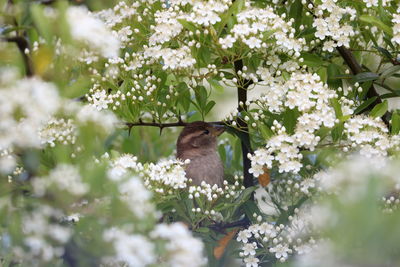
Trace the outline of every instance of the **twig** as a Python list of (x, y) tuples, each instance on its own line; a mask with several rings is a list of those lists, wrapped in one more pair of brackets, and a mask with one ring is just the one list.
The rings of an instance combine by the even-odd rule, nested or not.
[[(180, 118), (178, 122), (167, 123), (163, 123), (154, 121), (150, 122), (144, 122), (140, 118), (138, 122), (126, 122), (125, 124), (129, 129), (129, 133), (130, 133), (132, 128), (136, 126), (157, 127), (160, 129), (160, 134), (161, 134), (163, 129), (165, 128), (172, 127), (183, 127), (190, 123), (186, 122), (184, 122)], [(209, 122), (207, 123), (218, 125), (229, 125), (232, 123), (229, 121), (215, 121), (213, 122)]]

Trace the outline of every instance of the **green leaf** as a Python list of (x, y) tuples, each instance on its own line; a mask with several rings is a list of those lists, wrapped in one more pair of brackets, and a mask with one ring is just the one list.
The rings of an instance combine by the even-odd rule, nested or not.
[(302, 53), (301, 56), (304, 60), (302, 64), (304, 64), (311, 67), (320, 67), (324, 64), (324, 60), (319, 56), (315, 54), (307, 53)]
[(386, 78), (391, 76), (396, 73), (400, 71), (400, 65), (395, 65), (393, 66), (392, 66), (386, 69), (381, 73), (380, 77), (382, 78)]
[(294, 28), (295, 28), (297, 32), (302, 22), (302, 16), (303, 6), (301, 2), (301, 0), (295, 0), (291, 6), (290, 9), (289, 13), (289, 17), (294, 19), (295, 20), (294, 24)]
[(220, 93), (223, 93), (224, 89), (224, 87), (219, 83), (220, 82), (214, 79), (209, 79), (208, 81), (212, 87), (213, 88)]
[(194, 24), (183, 19), (177, 19), (180, 24), (186, 29), (190, 31), (195, 32), (197, 29), (195, 25)]
[(388, 59), (391, 60), (393, 58), (389, 51), (384, 48), (383, 48), (379, 46), (374, 46), (378, 51)]
[(366, 99), (367, 97), (368, 92), (373, 84), (373, 81), (370, 81), (362, 83), (361, 88), (363, 89), (361, 93), (359, 95), (360, 99)]
[(371, 72), (365, 72), (357, 74), (353, 77), (353, 82), (364, 82), (376, 80), (379, 78), (379, 75), (375, 73)]
[(329, 64), (327, 68), (327, 82), (329, 86), (329, 87), (336, 88), (340, 87), (342, 86), (342, 82), (341, 79), (336, 78), (341, 74), (340, 67), (339, 69), (338, 65), (331, 63), (333, 64)]
[(385, 101), (381, 103), (376, 105), (369, 114), (373, 117), (381, 117), (387, 112), (388, 108), (388, 103), (386, 99)]
[(207, 99), (207, 91), (204, 86), (198, 86), (195, 91), (195, 95), (196, 101), (200, 108), (200, 109), (204, 110), (206, 105)]
[(327, 69), (325, 67), (321, 67), (323, 68), (318, 69), (317, 73), (320, 77), (321, 81), (325, 83), (327, 82)]
[(341, 111), (341, 106), (338, 100), (337, 99), (333, 99), (332, 101), (331, 99), (331, 103), (335, 111), (336, 118), (337, 117), (339, 118), (343, 116), (342, 109)]
[(199, 50), (198, 51), (198, 56), (201, 61), (205, 65), (206, 65), (210, 64), (211, 60), (211, 53), (209, 49), (210, 48), (204, 47), (206, 46), (201, 46)]
[(47, 42), (47, 43), (51, 43), (52, 39), (52, 32), (51, 27), (52, 23), (46, 18), (48, 17), (44, 15), (43, 6), (36, 4), (35, 4), (31, 6), (31, 12), (33, 20), (39, 31), (41, 35)]
[(250, 199), (250, 198), (252, 194), (257, 188), (257, 186), (251, 186), (242, 191), (241, 195), (235, 200), (235, 203), (240, 204), (244, 203), (245, 202)]
[(365, 101), (358, 107), (356, 109), (354, 113), (357, 114), (361, 113), (363, 111), (373, 103), (374, 103), (377, 98), (377, 96), (373, 96), (375, 97), (370, 98)]
[(257, 218), (253, 216), (254, 212), (256, 214), (261, 214), (260, 210), (254, 201), (248, 201), (243, 204), (243, 209), (248, 219), (253, 223), (257, 223)]
[(334, 142), (336, 142), (340, 140), (343, 134), (344, 127), (344, 123), (342, 122), (340, 123), (332, 129), (331, 135)]
[(400, 116), (397, 112), (393, 112), (391, 119), (391, 134), (398, 134), (400, 131)]
[(263, 138), (267, 140), (271, 138), (274, 134), (272, 130), (266, 125), (262, 124), (259, 124), (257, 128), (259, 129)]
[(293, 133), (297, 122), (297, 118), (298, 118), (300, 113), (296, 110), (298, 109), (287, 109), (283, 114), (283, 124), (285, 127), (288, 133), (292, 134)]
[(218, 36), (220, 35), (225, 27), (225, 26), (232, 17), (233, 13), (234, 14), (236, 15), (244, 4), (244, 0), (236, 0), (230, 7), (228, 11), (224, 13), (221, 17), (221, 20), (217, 25), (216, 29)]
[(391, 37), (393, 36), (393, 31), (391, 27), (383, 23), (382, 21), (375, 17), (367, 15), (361, 15), (360, 18), (361, 21), (371, 24), (383, 31)]
[(215, 105), (216, 103), (215, 101), (211, 101), (209, 102), (208, 102), (206, 106), (204, 111), (205, 115), (208, 114)]

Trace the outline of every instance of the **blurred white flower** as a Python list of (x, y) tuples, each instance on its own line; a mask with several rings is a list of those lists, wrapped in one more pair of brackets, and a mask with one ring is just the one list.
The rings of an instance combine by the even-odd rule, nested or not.
[(122, 230), (117, 228), (112, 228), (105, 231), (103, 235), (104, 240), (113, 244), (115, 255), (114, 259), (121, 262), (126, 264), (131, 267), (142, 267), (150, 265), (155, 263), (156, 259), (154, 252), (155, 247), (153, 243), (144, 236), (139, 234), (129, 234)]
[(118, 121), (117, 117), (112, 112), (107, 110), (103, 110), (99, 111), (94, 107), (90, 105), (85, 105), (78, 111), (76, 117), (77, 117), (77, 121), (84, 124), (92, 123), (101, 128), (107, 133), (110, 133), (115, 130), (116, 125)]
[(103, 56), (108, 58), (113, 57), (117, 57), (119, 53), (120, 43), (119, 41), (111, 32), (101, 20), (95, 17), (83, 6), (70, 6), (67, 11), (67, 18), (70, 28), (72, 37), (76, 40), (82, 42), (87, 45), (91, 49), (99, 52)]
[(88, 184), (83, 183), (79, 172), (73, 165), (61, 164), (56, 167), (57, 168), (52, 169), (47, 177), (36, 177), (32, 180), (32, 184), (34, 193), (38, 196), (43, 196), (48, 188), (53, 185), (57, 187), (60, 190), (62, 190), (74, 195), (82, 195), (88, 192), (90, 188)]
[(23, 147), (40, 147), (41, 143), (38, 132), (48, 120), (60, 107), (60, 100), (57, 89), (53, 84), (45, 82), (37, 78), (27, 78), (11, 82), (6, 85), (0, 85), (0, 148), (6, 149), (14, 146)]
[(153, 238), (159, 238), (167, 240), (165, 247), (167, 251), (167, 256), (166, 260), (168, 266), (183, 267), (191, 266), (192, 267), (196, 267), (204, 265), (207, 261), (203, 254), (203, 250), (204, 246), (201, 241), (193, 237), (191, 233), (183, 223), (174, 223), (169, 225), (165, 224), (158, 224), (155, 229), (151, 232), (150, 236)]

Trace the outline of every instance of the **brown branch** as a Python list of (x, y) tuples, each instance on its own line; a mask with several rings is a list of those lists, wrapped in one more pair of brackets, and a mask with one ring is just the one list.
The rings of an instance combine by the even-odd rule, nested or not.
[(131, 128), (135, 126), (147, 126), (158, 127), (162, 129), (168, 127), (176, 127), (185, 126), (188, 124), (185, 122), (181, 121), (170, 123), (159, 123), (154, 121), (152, 122), (144, 122), (141, 120), (137, 121), (139, 122), (128, 122), (124, 124), (130, 128)]
[[(252, 152), (248, 130), (248, 126), (246, 121), (242, 118), (238, 118), (238, 125), (243, 132), (241, 140), (242, 153), (243, 169), (244, 181), (244, 185), (246, 188), (254, 185), (253, 179), (253, 175), (248, 171), (251, 167), (251, 162), (247, 155)], [(248, 87), (252, 84), (252, 80), (243, 79), (237, 75), (238, 81), (237, 85), (238, 105), (238, 109), (239, 113), (246, 112), (248, 108), (246, 104), (247, 100), (247, 91)], [(243, 66), (243, 62), (241, 59), (234, 62), (234, 68), (236, 73), (242, 70)]]
[(215, 231), (222, 233), (224, 233), (224, 230), (229, 228), (238, 227), (246, 227), (250, 225), (250, 222), (248, 218), (246, 217), (245, 217), (242, 219), (234, 222), (228, 223), (216, 223), (208, 226), (208, 228), (212, 229)]
[(25, 37), (19, 36), (15, 36), (17, 37), (9, 37), (5, 38), (5, 41), (10, 42), (12, 42), (16, 44), (23, 58), (26, 70), (26, 75), (29, 77), (33, 76), (34, 72), (33, 71), (33, 66), (31, 61), (29, 57), (25, 54), (25, 50), (28, 49), (29, 49), (29, 44)]
[[(336, 47), (339, 53), (349, 67), (353, 74), (354, 75), (356, 75), (362, 72), (363, 72), (363, 70), (361, 66), (356, 59), (351, 51), (343, 46), (339, 47)], [(368, 98), (377, 97), (375, 101), (373, 106), (382, 102), (380, 96), (373, 85), (372, 84), (367, 93)]]
[[(152, 122), (143, 122), (140, 118), (138, 122), (126, 122), (125, 125), (129, 127), (140, 126), (149, 126), (162, 128), (173, 127), (183, 127), (187, 125), (188, 123), (181, 120), (177, 122), (167, 123), (159, 123), (154, 121)], [(211, 124), (224, 125), (229, 125), (230, 123), (230, 121), (216, 121), (212, 122), (207, 122)]]
[[(137, 126), (154, 127), (158, 127), (160, 130), (160, 135), (164, 128), (173, 127), (182, 127), (186, 126), (189, 122), (184, 122), (180, 118), (178, 122), (167, 123), (155, 122), (157, 121), (149, 122), (144, 122), (140, 118), (138, 122), (126, 122), (125, 124), (129, 129), (129, 134), (133, 127)], [(222, 125), (229, 125), (232, 123), (229, 121), (216, 121), (212, 122), (207, 122), (211, 124)]]

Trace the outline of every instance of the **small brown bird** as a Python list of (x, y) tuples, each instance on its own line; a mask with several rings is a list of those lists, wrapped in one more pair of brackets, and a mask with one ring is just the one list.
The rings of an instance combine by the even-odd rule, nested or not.
[(194, 184), (200, 185), (202, 181), (212, 185), (216, 184), (221, 187), (223, 183), (224, 171), (222, 162), (217, 151), (217, 137), (225, 130), (224, 126), (212, 124), (200, 121), (194, 122), (186, 125), (180, 134), (177, 141), (177, 158), (184, 160), (189, 159), (190, 161), (186, 168), (186, 173), (187, 177), (192, 179)]

